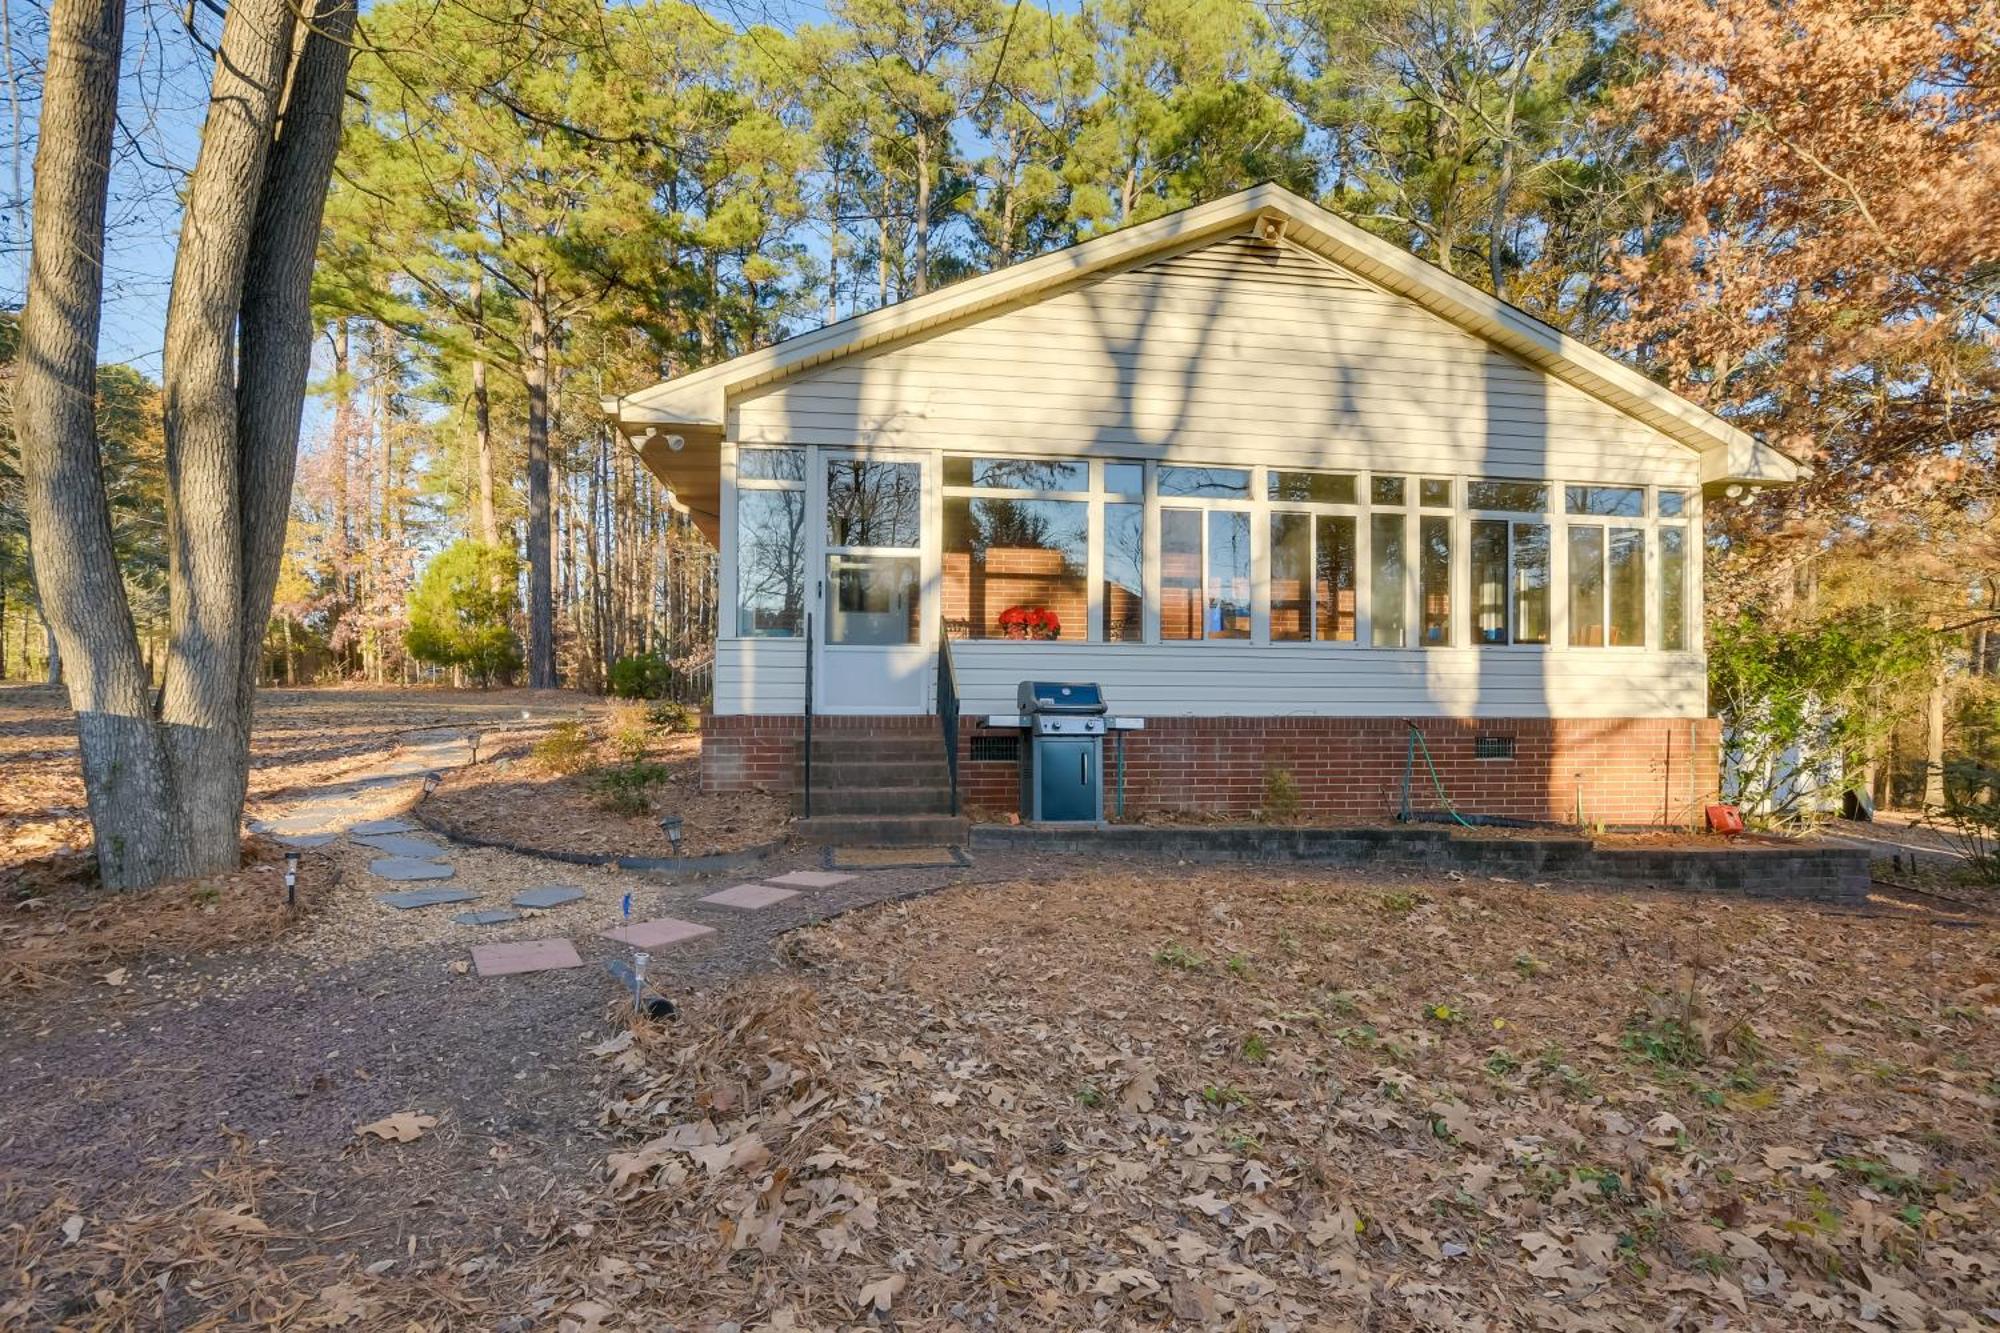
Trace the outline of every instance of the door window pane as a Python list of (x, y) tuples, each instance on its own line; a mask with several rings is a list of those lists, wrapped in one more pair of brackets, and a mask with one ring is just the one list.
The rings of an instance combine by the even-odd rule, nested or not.
[(1071, 460), (1005, 459), (949, 457), (944, 460), (945, 485), (977, 488), (1043, 491), (1088, 492), (1088, 463)]
[(1567, 486), (1565, 490), (1566, 511), (1572, 514), (1624, 517), (1642, 517), (1644, 512), (1644, 490), (1638, 487), (1588, 486)]
[(920, 545), (921, 471), (917, 463), (834, 458), (827, 461), (827, 542), (832, 546), (914, 548)]
[(1450, 508), (1452, 504), (1451, 483), (1450, 479), (1423, 479), (1420, 483), (1420, 504), (1425, 507), (1438, 508)]
[(1144, 465), (1139, 463), (1105, 463), (1102, 468), (1104, 489), (1107, 494), (1137, 499), (1144, 497)]
[(786, 637), (800, 633), (803, 605), (805, 492), (801, 490), (756, 489), (738, 491), (737, 532), (738, 635)]
[(1497, 645), (1508, 643), (1508, 572), (1509, 568), (1508, 523), (1503, 520), (1474, 520), (1470, 526), (1469, 560), (1473, 642), (1481, 644)]
[(1645, 641), (1645, 621), (1646, 555), (1644, 530), (1636, 528), (1611, 528), (1609, 539), (1609, 642), (1615, 646), (1642, 646)]
[(1078, 501), (946, 497), (942, 550), (943, 614), (946, 630), (952, 637), (1080, 640), (1087, 637), (1088, 504)]
[(1268, 474), (1267, 487), (1269, 499), (1296, 503), (1355, 504), (1357, 499), (1356, 477), (1351, 474), (1342, 474), (1272, 470)]
[(1402, 647), (1405, 643), (1405, 522), (1401, 514), (1375, 514), (1370, 516), (1371, 608), (1371, 642), (1375, 647)]
[(1162, 509), (1160, 513), (1161, 542), (1161, 637), (1167, 640), (1188, 640), (1201, 638), (1202, 546), (1202, 513), (1196, 510)]
[(1107, 504), (1104, 508), (1104, 581), (1103, 594), (1104, 640), (1134, 642), (1143, 640), (1143, 555), (1144, 505), (1140, 504)]
[(826, 642), (831, 645), (896, 645), (917, 643), (920, 611), (918, 556), (901, 556), (833, 554), (828, 556), (829, 611)]
[(1547, 509), (1548, 487), (1543, 483), (1479, 479), (1468, 482), (1468, 508), (1475, 510), (1540, 513)]
[(1425, 646), (1444, 646), (1450, 644), (1450, 585), (1451, 579), (1450, 534), (1451, 519), (1442, 517), (1425, 517), (1420, 520), (1420, 642)]
[[(1683, 651), (1688, 647), (1686, 529), (1676, 526), (1660, 528), (1660, 605), (1662, 648), (1669, 651)], [(1663, 513), (1667, 493), (1661, 495)]]
[(1379, 505), (1392, 505), (1399, 506), (1405, 503), (1405, 478), (1398, 476), (1376, 476), (1371, 479), (1370, 494), (1372, 504)]
[(1572, 646), (1599, 646), (1603, 644), (1605, 588), (1604, 581), (1604, 529), (1596, 526), (1573, 526), (1568, 529), (1569, 639)]
[(1273, 641), (1301, 641), (1310, 638), (1313, 522), (1309, 514), (1280, 512), (1271, 514), (1270, 587), (1270, 633)]
[(1158, 469), (1156, 483), (1159, 495), (1174, 496), (1248, 499), (1249, 495), (1249, 471), (1240, 469), (1163, 466)]
[(1516, 643), (1547, 644), (1550, 636), (1551, 545), (1548, 524), (1516, 523), (1512, 527), (1514, 587), (1513, 596), (1513, 638)]
[(746, 449), (739, 450), (737, 472), (738, 480), (751, 481), (760, 480), (769, 481), (804, 482), (805, 478), (805, 450), (789, 448), (769, 449)]
[(1357, 551), (1355, 518), (1343, 515), (1321, 515), (1316, 519), (1315, 636), (1320, 641), (1352, 642), (1356, 636), (1357, 614)]
[(1250, 517), (1247, 513), (1213, 510), (1208, 513), (1208, 562), (1209, 582), (1204, 624), (1205, 638), (1248, 639), (1251, 632), (1251, 582)]

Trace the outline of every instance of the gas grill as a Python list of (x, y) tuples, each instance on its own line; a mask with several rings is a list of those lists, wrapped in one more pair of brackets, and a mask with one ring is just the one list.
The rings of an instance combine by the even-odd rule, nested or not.
[(1094, 684), (1026, 681), (1018, 685), (1017, 705), (1026, 734), (1021, 750), (1021, 817), (1039, 823), (1102, 823), (1104, 816), (1103, 748), (1107, 709), (1100, 688)]

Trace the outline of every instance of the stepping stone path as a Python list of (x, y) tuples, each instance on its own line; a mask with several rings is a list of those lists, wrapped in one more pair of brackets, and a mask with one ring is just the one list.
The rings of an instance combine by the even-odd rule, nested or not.
[(580, 967), (583, 962), (570, 940), (557, 938), (533, 941), (479, 945), (472, 949), (474, 966), (481, 978)]
[(402, 857), (390, 857), (370, 861), (370, 872), (381, 878), (398, 881), (442, 880), (452, 878), (455, 872), (451, 866), (434, 861)]
[(745, 910), (759, 910), (799, 895), (797, 891), (764, 884), (741, 884), (699, 899), (703, 903)]
[(449, 848), (429, 839), (401, 834), (384, 834), (356, 838), (361, 844), (395, 857), (426, 859), (435, 859), (447, 853)]
[(427, 889), (377, 894), (378, 901), (397, 910), (408, 910), (449, 903), (470, 901), (476, 899), (477, 895), (465, 889)]
[(658, 948), (715, 933), (712, 927), (673, 918), (660, 918), (636, 923), (601, 932), (602, 937), (632, 947), (644, 949)]
[(348, 831), (352, 836), (369, 837), (381, 835), (406, 834), (418, 832), (419, 826), (409, 821), (397, 818), (367, 820), (354, 825)]
[(586, 896), (583, 890), (572, 886), (548, 885), (523, 892), (514, 898), (513, 905), (518, 908), (545, 910), (579, 900)]
[(856, 876), (852, 874), (824, 871), (800, 870), (770, 878), (767, 882), (774, 885), (805, 889), (830, 887), (853, 880)]
[(456, 914), (451, 918), (454, 923), (472, 926), (482, 926), (500, 924), (521, 920), (520, 913), (504, 909), (489, 909)]

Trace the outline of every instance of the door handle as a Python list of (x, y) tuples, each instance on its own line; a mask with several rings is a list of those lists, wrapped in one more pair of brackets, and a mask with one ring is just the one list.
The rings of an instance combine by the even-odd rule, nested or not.
[(1088, 787), (1090, 781), (1089, 768), (1090, 755), (1087, 748), (1079, 754), (1080, 764), (1080, 781), (1083, 786)]

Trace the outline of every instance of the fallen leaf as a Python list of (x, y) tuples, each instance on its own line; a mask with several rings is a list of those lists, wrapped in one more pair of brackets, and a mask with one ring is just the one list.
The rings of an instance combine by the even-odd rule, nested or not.
[(126, 982), (128, 974), (127, 969), (121, 967), (113, 969), (102, 975), (101, 980), (107, 985), (115, 988), (123, 986)]
[(356, 1135), (371, 1134), (386, 1141), (411, 1142), (421, 1137), (425, 1131), (437, 1124), (436, 1116), (407, 1111), (397, 1113), (385, 1118), (357, 1128)]
[(72, 1215), (66, 1219), (61, 1228), (65, 1243), (72, 1245), (77, 1242), (85, 1226), (85, 1219), (80, 1215)]
[(895, 1297), (903, 1291), (908, 1279), (902, 1274), (893, 1274), (877, 1281), (862, 1285), (856, 1300), (865, 1307), (871, 1306), (875, 1311), (885, 1313), (891, 1309)]

